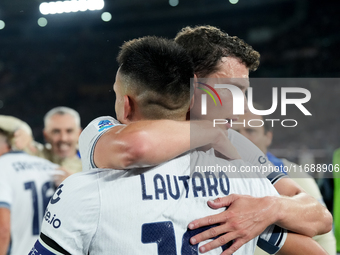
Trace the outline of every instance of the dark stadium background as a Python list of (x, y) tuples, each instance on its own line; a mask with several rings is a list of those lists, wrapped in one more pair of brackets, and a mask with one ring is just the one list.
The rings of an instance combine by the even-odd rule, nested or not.
[[(183, 26), (208, 24), (216, 26), (232, 35), (236, 35), (244, 39), (261, 53), (261, 65), (257, 72), (251, 73), (251, 77), (282, 78), (298, 78), (305, 77), (320, 78), (339, 77), (340, 69), (339, 47), (340, 45), (339, 20), (340, 6), (339, 1), (293, 0), (241, 0), (236, 4), (232, 4), (227, 0), (179, 0), (179, 4), (175, 7), (170, 6), (168, 0), (105, 0), (104, 10), (52, 15), (46, 15), (48, 22), (47, 26), (42, 28), (37, 25), (37, 19), (43, 16), (39, 11), (40, 0), (0, 0), (0, 19), (6, 22), (5, 28), (0, 31), (0, 114), (13, 115), (27, 122), (32, 127), (36, 141), (43, 142), (42, 131), (44, 114), (53, 107), (63, 105), (74, 108), (81, 114), (83, 128), (95, 117), (105, 115), (114, 115), (114, 94), (112, 90), (117, 66), (115, 59), (120, 45), (127, 40), (147, 35), (154, 35), (172, 38)], [(340, 89), (336, 78), (327, 85), (318, 82), (312, 89), (312, 99), (308, 106), (313, 111), (313, 118), (301, 118), (298, 128), (288, 130), (276, 128), (273, 147), (277, 154), (295, 161), (302, 149), (309, 149), (314, 155), (317, 163), (331, 163), (332, 152), (340, 145), (339, 132)], [(104, 11), (112, 13), (112, 20), (104, 23), (100, 17)], [(264, 92), (254, 89), (255, 97), (261, 98)]]

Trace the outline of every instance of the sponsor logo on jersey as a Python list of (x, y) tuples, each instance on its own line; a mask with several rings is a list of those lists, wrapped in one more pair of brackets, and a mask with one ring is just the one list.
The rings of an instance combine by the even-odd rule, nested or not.
[(50, 203), (53, 204), (54, 204), (60, 201), (61, 198), (59, 196), (61, 195), (62, 191), (61, 189), (64, 185), (65, 184), (61, 184), (58, 188), (57, 190), (51, 199)]
[(263, 164), (267, 162), (267, 160), (264, 156), (260, 156), (258, 159), (259, 163)]
[(99, 122), (98, 125), (98, 131), (100, 132), (104, 130), (115, 126), (110, 120), (103, 120)]
[(58, 229), (61, 225), (61, 220), (57, 218), (56, 214), (55, 213), (52, 217), (52, 213), (49, 210), (49, 208), (46, 208), (45, 214), (44, 216), (44, 220), (55, 228)]

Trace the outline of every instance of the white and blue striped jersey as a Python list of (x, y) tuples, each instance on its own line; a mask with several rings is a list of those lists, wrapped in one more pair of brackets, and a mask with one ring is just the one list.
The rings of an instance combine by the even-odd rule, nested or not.
[[(241, 160), (237, 160), (230, 162), (202, 152), (193, 151), (155, 167), (129, 170), (98, 169), (94, 167), (92, 157), (94, 146), (99, 137), (108, 129), (118, 124), (111, 119), (104, 118), (95, 120), (95, 124), (91, 123), (83, 132), (80, 138), (80, 150), (84, 167), (93, 170), (73, 175), (61, 184), (54, 196), (55, 202), (49, 204), (44, 219), (41, 234), (39, 239), (29, 254), (70, 254), (74, 255), (83, 254), (108, 254), (168, 254), (198, 254), (198, 245), (191, 245), (188, 240), (194, 235), (210, 227), (190, 231), (186, 228), (192, 220), (221, 212), (225, 209), (213, 210), (206, 205), (208, 200), (235, 193), (251, 195), (257, 197), (269, 195), (278, 195), (276, 191), (266, 178), (245, 178), (245, 174), (240, 174), (236, 177), (230, 178), (229, 173), (207, 171), (195, 172), (195, 166), (212, 165), (234, 166), (238, 167), (248, 164)], [(240, 248), (234, 255), (252, 254), (257, 243), (270, 253), (275, 253), (282, 247), (287, 235), (286, 231), (275, 226), (269, 226), (260, 237), (252, 240)], [(225, 247), (212, 250), (208, 254), (220, 254)]]
[(0, 207), (9, 209), (11, 218), (11, 255), (19, 255), (26, 254), (33, 245), (38, 237), (40, 232), (41, 222), (46, 207), (50, 198), (54, 192), (53, 174), (57, 166), (46, 160), (20, 152), (11, 152), (0, 156)]

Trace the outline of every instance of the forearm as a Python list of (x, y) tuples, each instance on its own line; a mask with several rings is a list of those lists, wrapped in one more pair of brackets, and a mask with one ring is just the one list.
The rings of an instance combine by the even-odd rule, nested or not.
[[(0, 236), (0, 255), (5, 255), (7, 254), (8, 246), (9, 248), (10, 238), (10, 234), (5, 233), (1, 233)], [(1, 232), (1, 228), (0, 230)]]
[(10, 240), (10, 211), (6, 208), (0, 208), (0, 255), (6, 255), (9, 246)]
[[(120, 169), (156, 165), (167, 161), (191, 149), (201, 147), (208, 144), (217, 142), (222, 133), (221, 129), (213, 128), (212, 123), (208, 121), (190, 121), (156, 120), (158, 121), (142, 121), (131, 123), (117, 131), (113, 130), (108, 132), (101, 137), (95, 149), (95, 161), (97, 166), (102, 167), (106, 167)], [(105, 150), (109, 152), (112, 156), (108, 158), (105, 154)], [(100, 165), (100, 162), (105, 162), (105, 165)], [(101, 143), (103, 147), (100, 150)]]
[(277, 254), (280, 255), (306, 255), (304, 254), (313, 255), (327, 255), (327, 252), (315, 241), (309, 237), (303, 236), (293, 233), (289, 233), (286, 240), (284, 245)]
[(319, 234), (323, 234), (329, 232), (332, 227), (332, 217), (329, 211), (323, 206), (315, 199), (311, 196), (303, 192), (299, 193), (299, 194), (292, 197), (284, 197), (286, 196), (277, 197), (275, 202), (279, 208), (277, 218), (275, 224), (279, 226), (287, 229), (293, 232), (299, 233), (308, 236), (312, 237)]
[[(139, 137), (139, 145), (145, 149), (143, 150), (136, 159), (136, 163), (155, 165), (162, 163), (190, 150), (216, 143), (220, 137), (221, 131), (212, 127), (212, 123), (208, 121), (179, 121), (163, 120), (159, 122), (153, 121), (142, 127), (144, 134)], [(159, 148), (161, 149), (154, 149)]]

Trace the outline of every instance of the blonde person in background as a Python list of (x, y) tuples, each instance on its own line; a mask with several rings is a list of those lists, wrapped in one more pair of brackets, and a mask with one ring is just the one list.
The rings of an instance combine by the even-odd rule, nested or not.
[(8, 132), (15, 133), (12, 137), (10, 142), (13, 150), (22, 150), (24, 149), (30, 151), (36, 151), (35, 148), (31, 142), (32, 142), (32, 131), (28, 124), (21, 120), (15, 117), (11, 116), (4, 115), (0, 115), (0, 128), (5, 131)]
[[(309, 175), (305, 172), (300, 172), (300, 167), (294, 163), (289, 161), (286, 159), (280, 159), (268, 152), (268, 147), (271, 145), (273, 137), (273, 133), (271, 125), (271, 122), (264, 121), (264, 125), (260, 127), (252, 127), (248, 125), (248, 121), (252, 119), (263, 120), (263, 117), (254, 114), (248, 111), (245, 115), (241, 116), (240, 117), (237, 123), (246, 123), (244, 124), (236, 124), (231, 127), (246, 137), (258, 147), (264, 153), (273, 164), (283, 170), (283, 166), (287, 166), (292, 169), (297, 169), (297, 172), (292, 171), (287, 173), (290, 178), (301, 186), (305, 191), (316, 199), (322, 204), (324, 205), (323, 198), (317, 185), (314, 179)], [(334, 235), (332, 231), (322, 235), (318, 235), (312, 238), (316, 241), (327, 251), (329, 255), (336, 255), (336, 243)], [(254, 255), (258, 255), (269, 254), (257, 247)], [(254, 107), (259, 110), (263, 110), (261, 106), (257, 104), (254, 104)]]
[[(39, 234), (41, 224), (46, 206), (55, 191), (54, 175), (58, 174), (57, 165), (52, 163), (45, 159), (30, 155), (22, 151), (12, 151), (13, 133), (0, 128), (0, 225), (0, 255), (21, 255), (31, 248)], [(12, 122), (3, 122), (4, 119), (18, 122), (18, 119), (5, 117), (1, 116), (1, 124), (9, 126)]]

